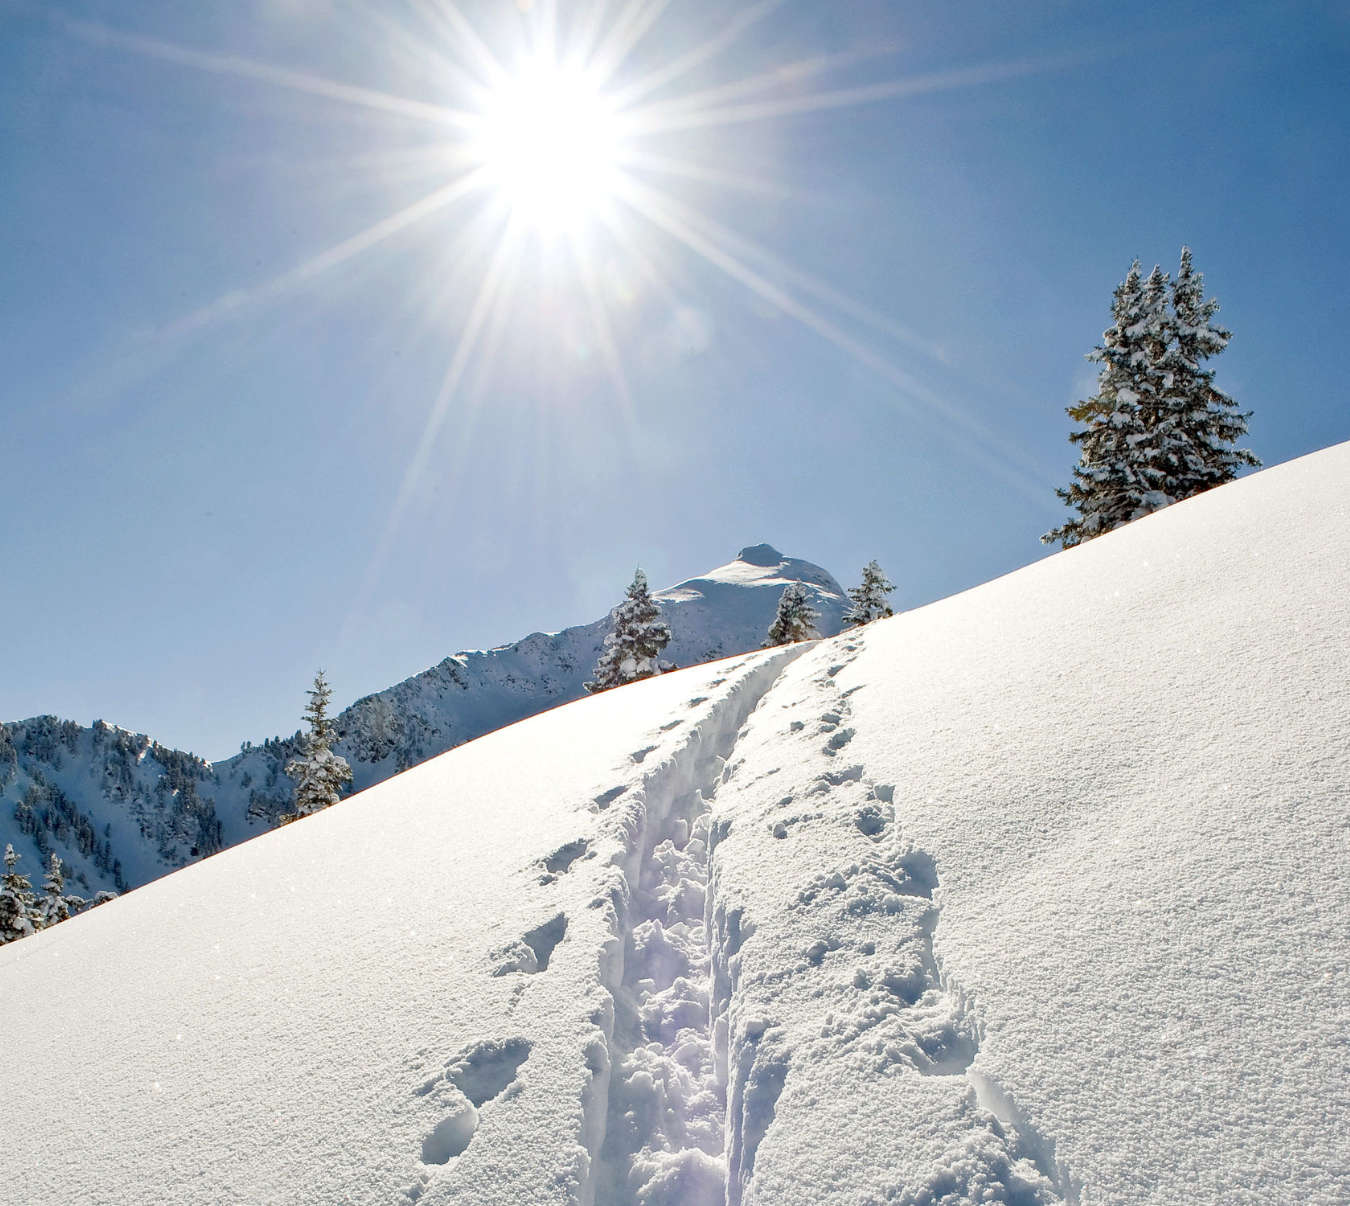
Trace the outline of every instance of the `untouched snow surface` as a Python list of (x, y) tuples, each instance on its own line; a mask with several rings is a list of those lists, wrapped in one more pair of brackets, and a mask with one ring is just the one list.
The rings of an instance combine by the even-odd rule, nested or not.
[(1197, 1204), (1328, 1206), (1350, 1202), (1350, 848), (1350, 444), (1244, 479), (961, 596), (815, 644), (742, 657), (609, 692), (479, 739), (313, 817), (204, 861), (57, 928), (0, 949), (0, 1127), (9, 1138), (0, 1202), (579, 1203), (603, 1206)]

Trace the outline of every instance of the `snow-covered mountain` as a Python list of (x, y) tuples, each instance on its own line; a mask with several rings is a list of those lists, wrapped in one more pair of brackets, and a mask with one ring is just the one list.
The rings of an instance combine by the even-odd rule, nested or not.
[(0, 1203), (451, 1203), (476, 1206), (1132, 1205), (1332, 1206), (1350, 1201), (1350, 843), (1350, 444), (1227, 485), (960, 596), (816, 644), (750, 654), (614, 690), (485, 736), (312, 817), (190, 867), (0, 952), (0, 1133), (9, 1136)]
[[(89, 728), (50, 715), (0, 726), (0, 849), (11, 842), (36, 884), (52, 850), (65, 861), (73, 889), (86, 894), (138, 885), (266, 830), (290, 807), (293, 785), (283, 769), (296, 750), (294, 736), (244, 744), (239, 755), (215, 764), (98, 721)], [(335, 718), (338, 751), (350, 761), (358, 791), (485, 733), (582, 696), (610, 622), (607, 616), (588, 625), (532, 635), (495, 649), (460, 653), (382, 692), (363, 698)], [(762, 544), (743, 549), (735, 561), (655, 594), (673, 634), (666, 656), (681, 667), (756, 648), (762, 643), (785, 585), (795, 581), (806, 583), (826, 634), (838, 633), (848, 598), (827, 571)]]

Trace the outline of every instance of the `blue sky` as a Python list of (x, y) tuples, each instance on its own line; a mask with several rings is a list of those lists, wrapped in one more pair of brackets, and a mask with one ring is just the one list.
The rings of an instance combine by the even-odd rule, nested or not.
[[(323, 664), (343, 705), (446, 656), (603, 615), (641, 563), (656, 586), (698, 573), (760, 540), (826, 566), (847, 584), (876, 556), (912, 608), (1037, 560), (1074, 458), (1064, 407), (1093, 388), (1087, 353), (1108, 321), (1110, 293), (1134, 257), (1172, 269), (1187, 242), (1235, 337), (1217, 364), (1219, 384), (1254, 413), (1248, 445), (1271, 465), (1350, 437), (1343, 372), (1350, 4), (897, 3), (667, 4), (604, 86), (610, 98), (712, 43), (706, 56), (634, 104), (680, 128), (635, 128), (627, 144), (665, 159), (630, 169), (638, 189), (572, 233), (509, 228), (506, 201), (489, 187), (392, 230), (390, 221), (464, 172), (439, 111), (473, 112), (468, 25), (510, 76), (547, 6), (462, 1), (458, 28), (447, 4), (264, 0), (214, 4), (0, 1), (0, 327), (3, 666), (0, 719), (43, 713), (116, 722), (212, 758), (297, 724), (309, 677)], [(590, 5), (558, 5), (560, 38), (577, 40)], [(625, 8), (597, 9), (603, 36)]]

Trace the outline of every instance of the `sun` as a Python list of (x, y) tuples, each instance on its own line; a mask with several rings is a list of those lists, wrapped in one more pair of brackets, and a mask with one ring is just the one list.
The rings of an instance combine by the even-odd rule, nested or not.
[(539, 58), (528, 61), (500, 83), (484, 102), (473, 154), (484, 169), (487, 186), (526, 225), (546, 234), (574, 232), (598, 215), (613, 200), (619, 176), (620, 120), (595, 81), (584, 71)]

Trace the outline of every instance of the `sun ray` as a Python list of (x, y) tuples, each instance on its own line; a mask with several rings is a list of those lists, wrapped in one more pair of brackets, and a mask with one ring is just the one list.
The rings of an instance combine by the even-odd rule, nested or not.
[(876, 57), (893, 53), (890, 47), (872, 47), (864, 50), (855, 50), (797, 60), (727, 83), (627, 109), (624, 115), (634, 129), (656, 131), (662, 128), (658, 123), (671, 116), (703, 111), (723, 102), (801, 83)]
[(483, 328), (494, 306), (497, 294), (511, 257), (518, 253), (519, 241), (509, 229), (501, 238), (482, 278), (467, 320), (429, 412), (421, 435), (405, 469), (385, 523), (367, 564), (366, 571), (342, 626), (342, 633), (346, 634), (367, 605), (375, 590), (398, 528), (412, 498), (453, 399), (475, 351)]
[(508, 217), (507, 229), (500, 238), (511, 246), (505, 253), (499, 280), (494, 289), (495, 296), (485, 323), (475, 374), (465, 393), (461, 424), (449, 453), (449, 465), (452, 476), (457, 475), (472, 446), (473, 422), (476, 418), (480, 403), (490, 381), (498, 353), (506, 339), (521, 274), (525, 241)]
[(499, 87), (509, 76), (507, 70), (486, 44), (471, 23), (461, 12), (453, 0), (413, 0), (416, 6), (430, 18), (434, 24), (438, 24), (450, 35), (450, 40), (462, 43), (472, 61), (477, 64), (481, 71), (480, 79), (489, 88)]
[[(792, 265), (746, 237), (738, 234), (699, 211), (668, 199), (667, 203), (676, 208), (682, 220), (747, 260), (758, 263), (768, 271), (793, 284), (807, 294), (916, 351), (948, 373), (982, 389), (1009, 389), (1007, 382), (976, 381), (973, 376), (952, 365), (937, 346), (913, 329), (843, 293), (814, 275)], [(1022, 448), (1008, 446), (1009, 455), (1019, 458), (1030, 475), (1038, 473), (1038, 462)]]
[(642, 97), (685, 75), (691, 70), (714, 58), (735, 43), (742, 34), (781, 6), (787, 0), (760, 0), (733, 18), (721, 31), (697, 47), (623, 89), (615, 92), (611, 98), (616, 108), (623, 109)]
[(352, 105), (459, 128), (472, 129), (477, 123), (477, 117), (470, 112), (396, 96), (238, 57), (210, 54), (148, 37), (124, 33), (96, 23), (72, 19), (61, 19), (60, 24), (71, 34), (84, 40), (113, 47), (139, 55), (216, 74), (252, 79), (279, 87)]
[(692, 207), (668, 201), (670, 205), (677, 206), (681, 219), (747, 260), (754, 261), (775, 275), (791, 282), (804, 291), (840, 311), (893, 338), (937, 363), (946, 365), (939, 351), (931, 342), (910, 328), (850, 297), (803, 269), (795, 267), (747, 237), (737, 233)]
[(625, 10), (587, 63), (587, 69), (599, 84), (607, 83), (663, 13), (670, 0), (631, 0)]
[(429, 413), (423, 432), (403, 476), (403, 481), (390, 518), (391, 525), (401, 515), (429, 458), (431, 449), (447, 414), (449, 406), (470, 363), (483, 329), (493, 310), (502, 283), (514, 256), (519, 253), (519, 240), (508, 230), (501, 238), (485, 273), (450, 363)]
[[(392, 50), (400, 51), (405, 61), (415, 64), (447, 93), (458, 92), (464, 94), (470, 108), (477, 109), (489, 89), (484, 80), (452, 57), (449, 47), (442, 49), (441, 42), (388, 12), (377, 1), (362, 4), (362, 15), (378, 28)], [(428, 19), (437, 24), (439, 20), (433, 15)]]
[(929, 411), (958, 424), (978, 440), (980, 455), (1006, 479), (1030, 498), (1039, 500), (1045, 491), (1038, 478), (1008, 465), (1006, 441), (973, 417), (961, 410), (777, 285), (768, 280), (674, 214), (664, 198), (631, 180), (625, 182), (622, 197), (633, 209), (727, 275), (836, 346), (895, 387), (916, 416), (927, 417)]
[(461, 173), (474, 169), (474, 160), (463, 140), (430, 142), (407, 146), (307, 153), (302, 157), (289, 155), (283, 159), (270, 152), (260, 152), (256, 160), (293, 171), (300, 168), (310, 177), (330, 176), (334, 184), (349, 184), (356, 175), (383, 185), (425, 183), (430, 176), (443, 185), (448, 169)]
[(612, 213), (605, 215), (605, 226), (607, 233), (632, 264), (636, 266), (644, 280), (649, 282), (674, 312), (681, 306), (682, 300), (671, 280), (668, 268), (658, 263), (654, 257), (662, 252), (659, 244), (645, 249), (625, 223)]
[(774, 100), (768, 100), (667, 115), (651, 114), (638, 117), (647, 133), (733, 125), (870, 104), (953, 89), (978, 87), (1064, 68), (1084, 61), (1083, 55), (1065, 55), (1045, 58), (1020, 60), (926, 74), (851, 88), (833, 90)]
[(476, 169), (437, 189), (430, 194), (261, 285), (231, 291), (184, 317), (166, 325), (159, 333), (166, 338), (182, 335), (213, 323), (247, 307), (267, 302), (385, 241), (390, 237), (452, 204), (479, 188), (484, 180), (484, 169)]
[(596, 280), (595, 267), (588, 250), (579, 238), (573, 237), (569, 242), (589, 308), (593, 327), (607, 373), (619, 399), (626, 425), (631, 429), (634, 415), (633, 401), (622, 359), (600, 288)]
[(624, 168), (637, 168), (664, 175), (702, 182), (756, 195), (787, 199), (795, 195), (791, 190), (772, 183), (762, 175), (753, 176), (708, 167), (673, 157), (634, 149), (624, 149), (617, 158), (617, 166)]
[(603, 35), (603, 20), (608, 7), (608, 0), (592, 0), (585, 17), (579, 21), (574, 29), (570, 45), (561, 57), (563, 61), (583, 63), (590, 61)]
[[(806, 270), (796, 267), (745, 236), (738, 234), (691, 207), (681, 207), (684, 218), (696, 227), (700, 227), (741, 256), (760, 265), (777, 276), (792, 283), (809, 295), (921, 354), (946, 372), (984, 390), (993, 389), (1006, 391), (1013, 387), (1009, 382), (982, 379), (953, 364), (941, 347), (912, 328), (840, 291)], [(1030, 455), (1014, 449), (1014, 454), (1021, 455), (1029, 471), (1036, 471), (1036, 463)]]
[(481, 206), (467, 223), (458, 227), (453, 237), (437, 245), (428, 261), (423, 261), (415, 284), (405, 300), (404, 313), (408, 317), (391, 316), (391, 323), (396, 323), (405, 341), (415, 341), (438, 333), (444, 338), (445, 316), (453, 312), (465, 278), (474, 276), (475, 257), (481, 258), (482, 249), (492, 246), (499, 234), (502, 225), (500, 216), (487, 206)]

